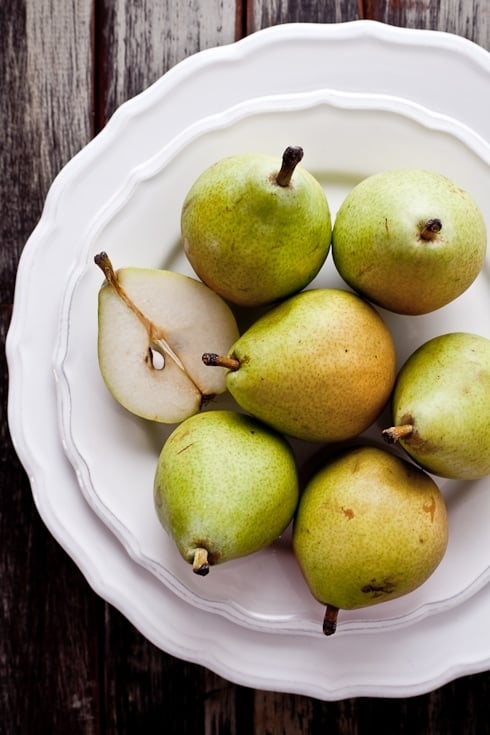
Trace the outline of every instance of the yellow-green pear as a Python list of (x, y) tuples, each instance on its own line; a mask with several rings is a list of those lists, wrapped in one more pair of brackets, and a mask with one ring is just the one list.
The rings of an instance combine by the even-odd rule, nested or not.
[(221, 159), (203, 172), (189, 190), (182, 207), (181, 226), (184, 250), (193, 268), (200, 278), (228, 301), (244, 306), (255, 306), (270, 303), (298, 291), (307, 285), (319, 271), (329, 252), (331, 236), (331, 215), (325, 192), (315, 177), (299, 164), (303, 156), (302, 147), (288, 147), (282, 158), (263, 154), (241, 154)]
[(339, 611), (362, 608), (400, 597), (421, 586), (437, 568), (446, 551), (448, 534), (447, 511), (443, 496), (432, 478), (413, 464), (377, 447), (361, 446), (349, 450), (326, 463), (308, 482), (299, 503), (293, 526), (293, 547), (295, 555), (312, 595), (326, 607), (323, 624), (323, 632), (328, 635), (335, 633)]
[(291, 448), (284, 438), (252, 417), (234, 411), (217, 410), (200, 413), (187, 419), (176, 428), (164, 444), (157, 465), (154, 486), (154, 499), (157, 515), (163, 527), (173, 538), (183, 559), (190, 563), (195, 574), (206, 575), (210, 566), (253, 553), (272, 543), (290, 523), (298, 502), (298, 480), (295, 460)]
[(490, 340), (480, 335), (461, 332), (438, 335), (424, 343), (407, 359), (398, 374), (392, 401), (392, 415), (393, 425), (382, 432), (387, 442), (398, 442), (415, 461), (428, 471), (439, 476), (455, 479), (474, 480), (490, 474)]
[(366, 429), (374, 422), (388, 401), (396, 375), (396, 358), (394, 344), (389, 330), (376, 310), (357, 295), (340, 289), (321, 288), (307, 290), (291, 297), (262, 316), (244, 332), (225, 357), (210, 352), (203, 355), (205, 364), (228, 367), (227, 382), (228, 390), (243, 409), (280, 431), (292, 437), (315, 442), (335, 442), (352, 438)]
[(480, 272), (484, 262), (487, 242), (486, 227), (482, 212), (473, 197), (450, 179), (436, 172), (419, 169), (404, 168), (382, 171), (366, 178), (351, 190), (337, 212), (332, 237), (332, 255), (339, 274), (354, 289), (375, 303), (391, 311), (404, 314), (425, 314), (444, 306), (464, 292), (473, 282)]
[(203, 347), (211, 342), (227, 350), (235, 342), (239, 333), (235, 318), (225, 301), (198, 280), (178, 273), (157, 269), (126, 267), (115, 271), (107, 254), (103, 252), (96, 255), (95, 261), (102, 270), (106, 278), (98, 293), (98, 357), (101, 373), (107, 387), (115, 399), (129, 411), (141, 417), (163, 423), (175, 423), (199, 411), (205, 400), (226, 390), (225, 370), (213, 376), (203, 368), (201, 357)]

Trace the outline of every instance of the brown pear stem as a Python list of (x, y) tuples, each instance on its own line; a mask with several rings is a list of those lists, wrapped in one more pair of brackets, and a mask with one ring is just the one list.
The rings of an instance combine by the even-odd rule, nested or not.
[(413, 424), (405, 424), (403, 425), (395, 426), (382, 430), (382, 435), (386, 442), (390, 444), (395, 444), (401, 439), (410, 435), (413, 433)]
[[(120, 283), (116, 272), (107, 253), (103, 251), (94, 256), (94, 262), (102, 271), (107, 281), (121, 299), (136, 316), (144, 326), (148, 334), (150, 348), (163, 355), (171, 358), (181, 370), (187, 374), (185, 367), (182, 361), (172, 348), (161, 331), (157, 329), (154, 325), (134, 303), (129, 297)], [(191, 381), (195, 384), (197, 389), (200, 390), (193, 380), (188, 376)]]
[(205, 365), (210, 366), (224, 367), (230, 370), (235, 371), (240, 368), (240, 361), (235, 358), (223, 356), (221, 356), (215, 353), (204, 353), (202, 356), (202, 360)]
[(201, 547), (195, 548), (192, 565), (193, 572), (201, 576), (205, 576), (209, 573), (209, 568), (208, 553), (206, 549)]
[(283, 154), (281, 168), (276, 176), (276, 181), (279, 186), (285, 187), (289, 186), (293, 173), (297, 165), (303, 159), (303, 149), (300, 147), (294, 147), (287, 147)]
[(104, 250), (94, 256), (94, 262), (102, 271), (107, 281), (126, 302), (128, 298), (124, 291), (121, 287), (118, 280), (117, 275), (112, 265), (112, 263), (108, 255)]
[(421, 239), (428, 241), (433, 241), (440, 232), (442, 228), (442, 223), (440, 219), (435, 218), (427, 220), (420, 234)]
[(94, 256), (94, 261), (102, 271), (107, 281), (126, 305), (132, 310), (145, 327), (149, 335), (153, 336), (154, 329), (153, 325), (134, 303), (129, 297), (119, 282), (118, 276), (112, 265), (110, 258), (106, 252), (100, 252)]
[(333, 605), (327, 604), (324, 617), (323, 624), (323, 633), (327, 636), (333, 635), (336, 632), (339, 609)]

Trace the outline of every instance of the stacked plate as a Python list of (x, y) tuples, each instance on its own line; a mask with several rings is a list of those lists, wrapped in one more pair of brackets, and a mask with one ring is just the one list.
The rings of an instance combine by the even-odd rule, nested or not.
[[(484, 670), (490, 665), (490, 639), (488, 635), (490, 548), (486, 539), (490, 506), (489, 479), (468, 483), (437, 480), (447, 499), (450, 516), (450, 544), (443, 562), (425, 585), (400, 600), (344, 614), (335, 637), (327, 639), (321, 633), (322, 607), (311, 598), (285, 540), (255, 555), (218, 567), (204, 580), (193, 575), (159, 525), (153, 509), (152, 488), (156, 458), (170, 428), (143, 422), (121, 409), (108, 394), (97, 367), (97, 293), (102, 278), (92, 259), (96, 252), (107, 249), (115, 266), (132, 265), (167, 268), (192, 274), (180, 247), (179, 210), (188, 187), (208, 164), (226, 155), (249, 150), (280, 153), (289, 144), (304, 145), (304, 164), (322, 182), (334, 212), (355, 183), (376, 170), (401, 166), (417, 166), (442, 171), (473, 194), (489, 223), (490, 124), (480, 104), (488, 92), (490, 54), (462, 38), (434, 32), (399, 29), (367, 21), (333, 25), (288, 25), (266, 29), (230, 46), (203, 52), (179, 64), (148, 90), (121, 107), (101, 134), (68, 164), (53, 184), (40, 222), (26, 246), (19, 268), (14, 312), (7, 344), (10, 375), (9, 421), (16, 448), (30, 476), (37, 507), (49, 529), (78, 564), (96, 592), (120, 609), (154, 644), (176, 656), (205, 665), (229, 679), (252, 687), (297, 692), (329, 700), (353, 696), (407, 696), (430, 690), (455, 677)], [(490, 337), (488, 267), (466, 293), (447, 307), (423, 318), (383, 314), (394, 335), (400, 362), (427, 338), (448, 331), (474, 331)], [(327, 263), (313, 285), (342, 285), (331, 263)], [(306, 459), (305, 446), (296, 447), (300, 460)]]

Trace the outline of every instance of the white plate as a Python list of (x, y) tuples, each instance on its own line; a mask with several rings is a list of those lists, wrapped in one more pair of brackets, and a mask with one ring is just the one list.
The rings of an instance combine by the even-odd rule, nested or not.
[[(173, 542), (160, 528), (153, 506), (153, 479), (159, 451), (173, 427), (164, 427), (137, 419), (116, 407), (102, 381), (97, 363), (97, 293), (103, 279), (92, 259), (97, 252), (108, 250), (115, 266), (132, 264), (176, 270), (193, 275), (180, 244), (180, 213), (185, 194), (199, 173), (220, 157), (250, 151), (281, 153), (288, 144), (305, 143), (304, 165), (319, 178), (328, 196), (334, 215), (347, 192), (365, 176), (387, 167), (422, 166), (448, 175), (473, 194), (490, 223), (490, 203), (487, 197), (490, 146), (466, 127), (451, 119), (399, 98), (322, 90), (308, 93), (261, 98), (248, 101), (193, 125), (150, 160), (133, 170), (119, 192), (92, 222), (86, 246), (82, 248), (65, 294), (54, 363), (58, 386), (62, 437), (88, 503), (124, 545), (133, 558), (155, 574), (177, 594), (201, 609), (220, 613), (234, 621), (263, 631), (319, 632), (323, 609), (308, 592), (286, 538), (251, 557), (214, 568), (204, 581), (181, 559)], [(351, 630), (399, 627), (462, 602), (489, 580), (490, 550), (487, 539), (490, 510), (490, 478), (470, 483), (437, 480), (448, 500), (451, 536), (445, 558), (429, 581), (411, 594), (389, 603), (340, 615), (339, 629)], [(490, 289), (483, 273), (465, 294), (449, 306), (423, 318), (404, 317), (382, 312), (393, 334), (400, 363), (426, 339), (451, 330), (472, 331), (490, 337)], [(330, 257), (312, 286), (344, 287)], [(319, 446), (294, 443), (300, 468)], [(367, 435), (380, 440), (380, 432), (390, 419), (386, 414)], [(229, 395), (214, 402), (214, 408), (233, 405)]]
[(487, 97), (490, 55), (476, 45), (450, 34), (400, 29), (365, 21), (345, 24), (280, 26), (262, 31), (237, 44), (196, 55), (178, 65), (144, 93), (120, 108), (103, 132), (64, 168), (51, 188), (40, 223), (31, 236), (20, 261), (13, 316), (6, 344), (10, 376), (9, 423), (15, 447), (30, 477), (35, 502), (48, 528), (79, 566), (95, 590), (124, 613), (148, 639), (175, 656), (205, 665), (231, 680), (254, 687), (297, 692), (330, 700), (353, 696), (408, 696), (425, 692), (461, 675), (487, 670), (490, 665), (490, 640), (488, 635), (489, 585), (461, 605), (398, 631), (348, 635), (321, 641), (315, 636), (258, 633), (187, 604), (152, 575), (134, 562), (85, 502), (63, 450), (57, 428), (56, 398), (50, 360), (58, 329), (58, 315), (66, 284), (66, 275), (87, 238), (86, 224), (116, 191), (127, 172), (150, 157), (175, 135), (199, 118), (255, 96), (303, 91), (324, 87), (396, 94), (457, 118), (489, 141), (490, 122), (481, 102)]

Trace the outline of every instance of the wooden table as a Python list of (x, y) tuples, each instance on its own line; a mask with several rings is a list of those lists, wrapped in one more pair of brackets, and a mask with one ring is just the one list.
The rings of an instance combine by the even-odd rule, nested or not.
[[(462, 677), (429, 694), (407, 699), (358, 698), (325, 703), (307, 697), (260, 691), (234, 685), (198, 665), (182, 662), (154, 647), (115, 609), (98, 597), (43, 524), (35, 508), (27, 478), (11, 444), (6, 420), (7, 374), (4, 363), (1, 386), (2, 421), (1, 425), (0, 570), (1, 587), (0, 630), (0, 735), (78, 735), (145, 733), (264, 735), (332, 733), (358, 735), (368, 732), (484, 735), (489, 731), (490, 673)], [(2, 205), (1, 274), (3, 339), (9, 326), (17, 262), (27, 238), (37, 222), (47, 190), (60, 168), (98, 132), (121, 102), (137, 94), (184, 57), (204, 48), (228, 43), (263, 27), (291, 21), (338, 22), (367, 17), (396, 25), (443, 30), (463, 35), (490, 50), (490, 0), (339, 0), (335, 2), (297, 2), (281, 0), (175, 0), (75, 0), (2, 0), (0, 7), (0, 70), (2, 151), (0, 184)]]

